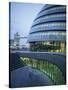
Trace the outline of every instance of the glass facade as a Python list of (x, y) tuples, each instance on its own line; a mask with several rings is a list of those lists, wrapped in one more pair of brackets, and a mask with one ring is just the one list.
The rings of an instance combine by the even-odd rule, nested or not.
[(64, 78), (62, 73), (59, 68), (55, 65), (51, 63), (50, 63), (46, 60), (41, 60), (35, 59), (24, 57), (25, 58), (22, 57), (20, 58), (23, 63), (24, 61), (24, 64), (32, 68), (36, 69), (40, 71), (46, 75), (50, 76), (48, 77), (54, 82), (52, 83), (57, 85), (60, 84), (64, 84)]
[(54, 52), (64, 52), (65, 54), (66, 50), (66, 43), (61, 41), (62, 42), (56, 41), (58, 42), (54, 41), (49, 41), (51, 42), (47, 41), (43, 41), (41, 42), (35, 42), (30, 44), (31, 50), (34, 51), (41, 51)]
[[(65, 14), (55, 14), (57, 15), (53, 14), (55, 15), (50, 15), (42, 17), (36, 20), (33, 24), (33, 25), (37, 24), (41, 22), (45, 22), (54, 20), (55, 18), (58, 22), (59, 19), (61, 20), (65, 20), (66, 16), (65, 18)], [(59, 18), (59, 17), (60, 17), (61, 18)]]
[(43, 15), (47, 15), (51, 14), (56, 13), (64, 12), (66, 8), (65, 6), (58, 6), (58, 4), (55, 8), (55, 6), (52, 8), (47, 9), (46, 11), (44, 6), (44, 10), (41, 10), (43, 11), (39, 13), (36, 19), (43, 16)]
[(64, 5), (48, 5), (48, 4), (44, 6), (38, 14), (32, 25), (31, 29), (29, 34), (28, 41), (30, 44), (30, 50), (33, 51), (40, 51), (55, 52), (61, 52), (65, 53), (66, 51), (66, 6)]

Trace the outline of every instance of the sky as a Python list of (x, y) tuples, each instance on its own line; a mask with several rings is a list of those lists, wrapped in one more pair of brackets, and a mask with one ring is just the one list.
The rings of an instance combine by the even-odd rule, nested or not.
[[(14, 37), (14, 35), (17, 31), (20, 35), (20, 36), (24, 37), (22, 36), (28, 36), (30, 30), (31, 24), (32, 26), (33, 21), (36, 17), (38, 13), (44, 5), (44, 4), (30, 3), (21, 3), (17, 2), (19, 3), (15, 2), (12, 2), (10, 8), (10, 38), (13, 39)], [(21, 44), (26, 44), (26, 41), (28, 40), (23, 39), (25, 40), (21, 40)]]

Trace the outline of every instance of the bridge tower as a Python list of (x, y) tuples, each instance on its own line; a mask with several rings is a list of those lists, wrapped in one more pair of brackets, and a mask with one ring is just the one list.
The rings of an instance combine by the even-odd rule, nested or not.
[(20, 36), (18, 32), (14, 34), (14, 47), (17, 49), (19, 49), (20, 43)]

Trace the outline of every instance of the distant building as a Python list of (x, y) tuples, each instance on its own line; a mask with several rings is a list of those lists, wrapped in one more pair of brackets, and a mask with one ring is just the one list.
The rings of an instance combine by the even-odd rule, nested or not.
[(20, 45), (20, 34), (19, 36), (18, 32), (14, 34), (14, 47), (17, 49), (19, 49)]
[(19, 49), (20, 47), (20, 35), (18, 33), (18, 32), (14, 34), (14, 39), (11, 39), (10, 42), (10, 48), (13, 49)]

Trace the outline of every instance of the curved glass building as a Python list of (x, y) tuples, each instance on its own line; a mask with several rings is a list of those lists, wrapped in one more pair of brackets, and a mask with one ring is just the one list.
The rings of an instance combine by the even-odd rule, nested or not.
[(66, 6), (64, 5), (50, 5), (46, 4), (41, 10), (38, 14), (33, 23), (30, 31), (28, 40), (30, 44), (30, 50), (35, 51), (40, 51), (55, 52), (65, 52), (66, 46)]

